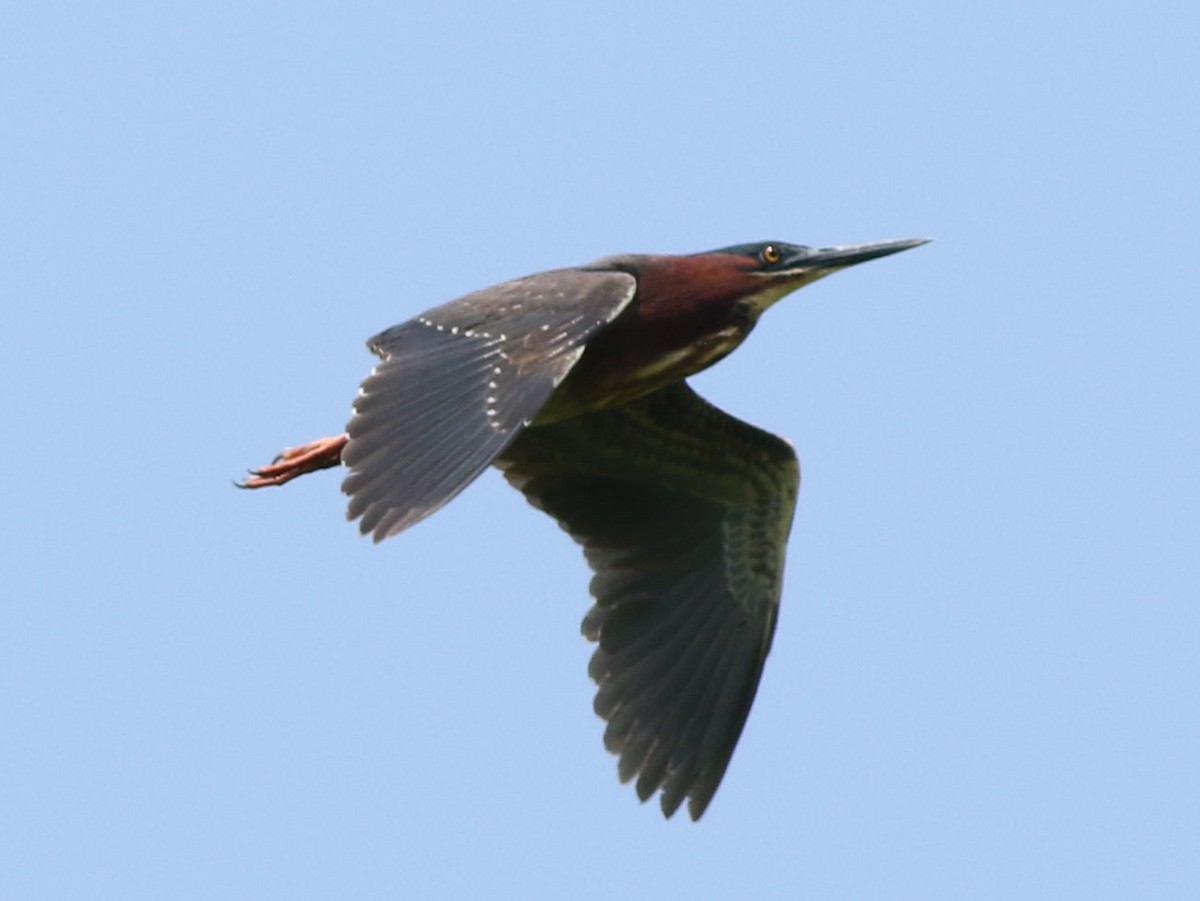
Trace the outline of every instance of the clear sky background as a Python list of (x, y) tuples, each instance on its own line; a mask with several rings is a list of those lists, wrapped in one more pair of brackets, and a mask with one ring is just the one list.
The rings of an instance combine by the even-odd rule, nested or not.
[[(1108, 3), (215, 3), (6, 4), (0, 36), (0, 373), (6, 448), (0, 618), (0, 896), (7, 898), (1180, 898), (1200, 898), (1200, 10), (1194, 2)], [(766, 238), (825, 245), (922, 235), (934, 244), (835, 276), (780, 303), (741, 350), (693, 383), (723, 409), (793, 440), (805, 469), (778, 634), (753, 713), (723, 787), (700, 825), (639, 804), (602, 747), (580, 631), (589, 576), (576, 546), (492, 472), (429, 522), (376, 547), (345, 522), (338, 475), (324, 472), (276, 492), (238, 493), (229, 482), (282, 447), (341, 430), (370, 358), (364, 339), (437, 303), (514, 276), (628, 250), (686, 252)]]

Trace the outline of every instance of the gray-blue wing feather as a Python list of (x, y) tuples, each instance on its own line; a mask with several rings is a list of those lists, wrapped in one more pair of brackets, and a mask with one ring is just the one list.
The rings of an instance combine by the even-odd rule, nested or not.
[(361, 518), (360, 530), (379, 541), (432, 514), (473, 481), (536, 416), (581, 355), (588, 338), (618, 315), (632, 298), (637, 284), (629, 274), (610, 271), (560, 270), (514, 280), (442, 305), (370, 339), (367, 346), (383, 359), (361, 386), (342, 459), (351, 472), (342, 485), (350, 500), (348, 518)]

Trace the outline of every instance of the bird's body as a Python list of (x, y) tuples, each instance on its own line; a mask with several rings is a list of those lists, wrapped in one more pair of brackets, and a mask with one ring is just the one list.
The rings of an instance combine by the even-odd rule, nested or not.
[(595, 710), (608, 721), (604, 744), (620, 756), (619, 774), (645, 799), (659, 789), (669, 817), (687, 797), (692, 818), (699, 818), (720, 783), (747, 716), (774, 632), (787, 539), (799, 483), (797, 459), (788, 442), (734, 419), (700, 399), (682, 380), (725, 357), (743, 341), (766, 308), (786, 294), (837, 269), (925, 243), (919, 239), (823, 250), (779, 243), (743, 245), (691, 256), (625, 255), (503, 283), (433, 309), (368, 341), (382, 360), (362, 386), (347, 433), (287, 452), (244, 484), (249, 488), (283, 483), (303, 473), (341, 463), (351, 470), (342, 487), (350, 497), (349, 516), (378, 541), (437, 511), (491, 464), (582, 544), (595, 574), (591, 588), (596, 603), (584, 621), (584, 635), (599, 644), (588, 670), (599, 686)]

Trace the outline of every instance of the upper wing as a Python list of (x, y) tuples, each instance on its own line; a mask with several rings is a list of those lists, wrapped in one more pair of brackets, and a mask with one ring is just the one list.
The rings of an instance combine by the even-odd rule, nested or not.
[(526, 277), (480, 291), (433, 309), (368, 341), (368, 347), (383, 359), (361, 386), (342, 459), (350, 471), (342, 490), (351, 496), (348, 518), (361, 517), (360, 530), (380, 540), (411, 525), (439, 509), (478, 476), (539, 411), (582, 353), (588, 337), (619, 314), (635, 294), (636, 282), (629, 274), (607, 271), (559, 270)]
[(683, 382), (631, 403), (525, 431), (497, 461), (510, 482), (581, 542), (595, 575), (590, 588), (596, 603), (583, 621), (584, 635), (599, 644), (588, 669), (598, 686), (594, 709), (607, 720), (605, 747), (620, 755), (619, 774), (624, 782), (639, 774), (636, 790), (643, 801), (661, 787), (663, 812), (669, 817), (688, 796), (690, 816), (698, 820), (719, 785), (748, 715), (775, 628), (786, 546), (799, 485), (797, 458), (788, 442), (735, 419), (702, 400)]

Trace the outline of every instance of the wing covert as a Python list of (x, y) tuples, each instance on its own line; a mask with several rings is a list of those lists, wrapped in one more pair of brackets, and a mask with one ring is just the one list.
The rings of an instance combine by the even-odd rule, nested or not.
[(347, 518), (361, 518), (360, 530), (379, 541), (412, 525), (440, 508), (476, 478), (537, 414), (583, 352), (586, 339), (619, 314), (632, 298), (637, 284), (631, 275), (612, 271), (558, 270), (511, 281), (449, 302), (372, 338), (367, 346), (383, 359), (362, 384), (341, 459), (350, 470), (342, 489), (351, 497)]

